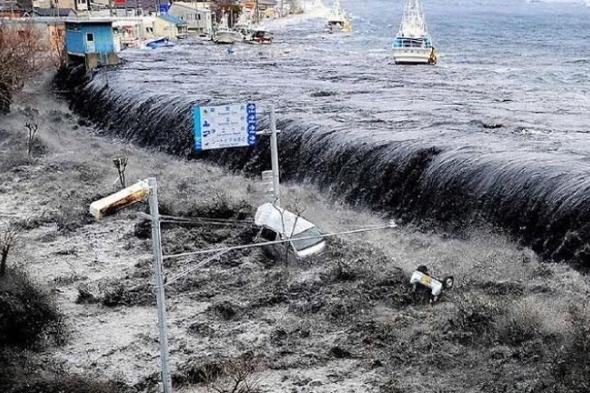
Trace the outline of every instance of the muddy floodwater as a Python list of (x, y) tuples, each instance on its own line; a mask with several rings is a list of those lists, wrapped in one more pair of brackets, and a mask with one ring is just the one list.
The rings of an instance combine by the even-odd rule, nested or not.
[[(503, 227), (546, 258), (588, 266), (590, 251), (586, 245), (590, 235), (590, 161), (590, 95), (590, 7), (581, 3), (507, 1), (432, 0), (424, 2), (428, 24), (440, 57), (437, 66), (401, 66), (393, 64), (390, 47), (402, 15), (402, 2), (378, 0), (362, 1), (343, 0), (343, 7), (352, 15), (354, 33), (329, 35), (323, 31), (328, 7), (309, 7), (306, 15), (267, 23), (276, 40), (271, 46), (235, 45), (232, 50), (203, 41), (183, 41), (171, 48), (123, 51), (124, 66), (97, 74), (83, 87), (84, 99), (74, 103), (80, 111), (94, 117), (102, 126), (128, 139), (182, 155), (193, 156), (190, 109), (195, 104), (219, 104), (253, 99), (262, 106), (275, 105), (282, 134), (280, 140), (283, 178), (311, 182), (354, 205), (363, 205), (401, 217), (428, 219), (461, 228), (477, 219)], [(258, 171), (266, 160), (265, 142), (261, 140), (259, 149), (214, 152), (206, 156), (234, 168)]]

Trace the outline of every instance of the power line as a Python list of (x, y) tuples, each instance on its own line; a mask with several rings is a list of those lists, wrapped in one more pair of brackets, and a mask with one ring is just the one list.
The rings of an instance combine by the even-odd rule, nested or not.
[(232, 251), (237, 250), (246, 249), (290, 242), (304, 240), (311, 240), (319, 238), (323, 238), (367, 232), (398, 227), (394, 223), (390, 225), (373, 228), (365, 228), (337, 233), (323, 234), (315, 236), (298, 238), (292, 238), (284, 240), (279, 240), (235, 246), (212, 249), (176, 254), (166, 255), (162, 256), (164, 260), (169, 259), (180, 258), (189, 256)]
[[(213, 225), (231, 225), (233, 226), (238, 225), (251, 226), (254, 222), (251, 220), (220, 219), (216, 218), (198, 217), (187, 218), (178, 216), (164, 215), (160, 215), (161, 219), (160, 222), (172, 223), (181, 224), (187, 224), (204, 225), (208, 224)], [(151, 216), (145, 213), (141, 213), (139, 214), (142, 218), (150, 220)]]
[(185, 271), (174, 276), (169, 280), (168, 279), (165, 285), (168, 286), (175, 282), (184, 276), (185, 276), (194, 271), (202, 267), (208, 263), (209, 262), (215, 259), (228, 252), (229, 251), (222, 251), (210, 257)]

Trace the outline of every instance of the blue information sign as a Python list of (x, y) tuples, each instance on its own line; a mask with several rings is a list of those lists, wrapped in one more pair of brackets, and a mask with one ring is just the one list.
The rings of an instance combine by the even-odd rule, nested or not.
[(170, 6), (170, 4), (166, 3), (162, 3), (159, 5), (159, 9), (160, 13), (165, 14), (167, 14), (169, 10)]
[(196, 151), (236, 147), (251, 146), (256, 144), (257, 119), (255, 103), (243, 103), (239, 104), (216, 106), (194, 106), (193, 111), (195, 146)]

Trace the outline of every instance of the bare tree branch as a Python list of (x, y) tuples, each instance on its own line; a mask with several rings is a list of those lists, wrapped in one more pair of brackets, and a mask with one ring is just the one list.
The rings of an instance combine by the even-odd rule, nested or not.
[(9, 252), (16, 242), (18, 237), (22, 231), (22, 227), (15, 225), (10, 225), (0, 232), (0, 277), (4, 276), (6, 272), (7, 263)]
[(0, 96), (0, 111), (4, 112), (8, 112), (10, 101), (13, 94), (24, 86), (25, 82), (34, 76), (40, 69), (43, 64), (44, 56), (42, 56), (44, 49), (41, 43), (40, 33), (30, 24), (25, 26), (0, 25)]

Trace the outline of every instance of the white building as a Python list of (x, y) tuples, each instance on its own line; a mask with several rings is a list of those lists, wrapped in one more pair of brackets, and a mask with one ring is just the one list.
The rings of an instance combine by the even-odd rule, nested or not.
[(174, 2), (170, 7), (168, 14), (178, 18), (187, 23), (188, 34), (205, 35), (211, 35), (213, 27), (211, 10), (207, 8), (209, 3), (207, 2), (198, 3), (178, 2)]

